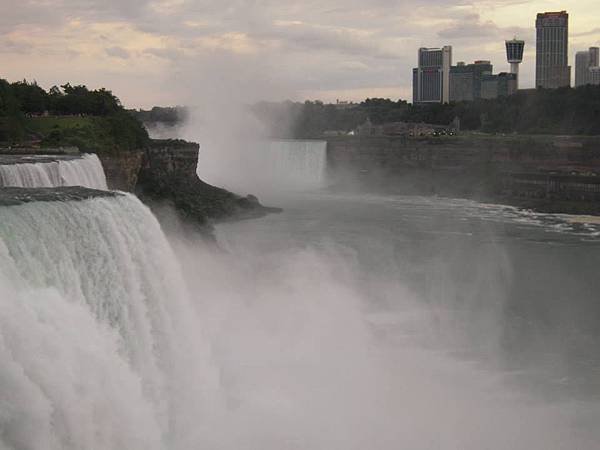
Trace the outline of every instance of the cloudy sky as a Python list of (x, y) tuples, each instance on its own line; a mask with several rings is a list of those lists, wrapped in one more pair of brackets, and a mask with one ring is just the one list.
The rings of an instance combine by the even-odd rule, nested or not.
[(210, 93), (227, 92), (249, 101), (257, 98), (286, 99), (358, 100), (371, 96), (411, 99), (411, 68), (415, 65), (418, 46), (453, 45), (455, 62), (490, 58), (497, 71), (508, 70), (504, 55), (503, 40), (517, 35), (527, 41), (525, 61), (522, 66), (522, 87), (533, 86), (535, 13), (541, 11), (567, 9), (570, 14), (570, 60), (574, 60), (574, 51), (600, 44), (600, 11), (595, 0), (558, 1), (553, 0), (248, 0), (0, 0), (0, 77), (12, 80), (27, 78), (47, 87), (69, 81), (94, 87), (106, 86), (111, 89), (130, 107), (147, 107), (156, 104), (185, 104), (192, 98), (197, 102)]

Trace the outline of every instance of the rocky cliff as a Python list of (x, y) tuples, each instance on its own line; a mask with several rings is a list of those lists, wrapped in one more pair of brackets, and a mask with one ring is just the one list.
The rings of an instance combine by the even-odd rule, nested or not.
[[(237, 219), (258, 217), (280, 209), (263, 207), (256, 198), (250, 195), (243, 197), (203, 182), (198, 177), (196, 172), (200, 145), (180, 140), (151, 140), (145, 149), (102, 153), (97, 154), (104, 169), (109, 189), (133, 192), (149, 205), (167, 204), (173, 206), (180, 216), (202, 226), (209, 225), (212, 220)], [(11, 164), (50, 160), (54, 158), (77, 158), (80, 154), (77, 148), (42, 148), (32, 147), (12, 147), (0, 148), (0, 158), (6, 164)]]
[(520, 136), (467, 135), (413, 138), (405, 136), (349, 136), (328, 138), (328, 165), (330, 177), (338, 188), (343, 189), (356, 187), (412, 194), (455, 196), (488, 201), (501, 201), (551, 212), (575, 212), (600, 213), (600, 137)]
[(123, 152), (119, 154), (99, 155), (101, 161), (105, 172), (109, 189), (134, 192), (137, 184), (138, 178), (144, 158), (145, 152), (141, 151)]
[(172, 204), (181, 216), (186, 219), (190, 219), (201, 225), (205, 225), (211, 220), (222, 220), (226, 218), (233, 218), (238, 219), (258, 217), (268, 213), (279, 211), (275, 208), (269, 208), (262, 206), (254, 196), (243, 197), (201, 181), (196, 173), (198, 161), (199, 144), (178, 140), (154, 140), (144, 153), (135, 191), (144, 202), (156, 204), (165, 203)]

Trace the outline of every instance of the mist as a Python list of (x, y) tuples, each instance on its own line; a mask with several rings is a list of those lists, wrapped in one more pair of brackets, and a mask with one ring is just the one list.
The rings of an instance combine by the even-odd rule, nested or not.
[[(368, 97), (409, 98), (418, 47), (453, 44), (457, 61), (492, 60), (498, 72), (506, 69), (503, 40), (517, 34), (528, 40), (520, 87), (533, 86), (533, 26), (537, 2), (374, 1), (330, 0), (292, 4), (279, 1), (24, 1), (7, 3), (0, 21), (0, 51), (9, 80), (39, 80), (41, 85), (104, 86), (130, 106), (185, 105), (190, 115), (176, 127), (156, 126), (148, 130), (151, 137), (199, 142), (198, 178), (242, 196), (254, 194), (271, 214), (245, 221), (221, 216), (240, 206), (257, 207), (252, 197), (236, 201), (223, 192), (192, 200), (212, 202), (204, 209), (187, 200), (192, 195), (204, 196), (202, 186), (185, 192), (192, 145), (179, 155), (177, 145), (149, 142), (115, 97), (104, 107), (47, 110), (49, 104), (25, 107), (8, 82), (0, 87), (15, 98), (2, 97), (0, 126), (12, 140), (0, 146), (26, 164), (2, 164), (0, 176), (0, 450), (594, 450), (600, 444), (600, 222), (446, 197), (434, 193), (475, 191), (503, 169), (540, 168), (528, 184), (536, 186), (561, 155), (565, 155), (565, 178), (576, 179), (573, 167), (587, 180), (596, 164), (586, 132), (595, 130), (593, 120), (581, 128), (577, 118), (593, 117), (594, 97), (537, 91), (529, 109), (511, 108), (512, 99), (484, 99), (492, 112), (547, 111), (549, 117), (531, 121), (513, 147), (489, 134), (464, 154), (473, 164), (462, 165), (460, 139), (440, 150), (438, 135), (393, 134), (388, 146), (357, 145), (355, 164), (332, 166), (325, 140), (285, 140), (272, 137), (293, 135), (295, 117), (277, 117), (277, 126), (261, 121), (252, 111), (257, 102), (320, 100), (361, 101)], [(570, 6), (576, 47), (588, 48), (600, 34), (591, 21), (592, 0)], [(518, 161), (535, 139), (524, 132), (557, 132), (569, 123), (589, 143), (541, 137), (541, 146), (549, 160)], [(66, 143), (88, 147), (99, 154), (33, 159), (24, 153)], [(487, 130), (485, 110), (460, 103), (451, 109), (472, 118), (474, 135)], [(347, 131), (364, 119), (359, 114), (341, 126), (335, 119), (300, 135), (314, 136), (332, 125)], [(443, 182), (456, 189), (438, 190), (432, 182), (436, 161), (445, 160)], [(141, 194), (109, 191), (115, 172)], [(225, 220), (198, 224), (181, 218), (206, 212)], [(489, 146), (501, 149), (487, 160), (477, 158)], [(470, 167), (483, 168), (480, 178), (469, 179)], [(508, 132), (501, 120), (488, 131)], [(408, 141), (429, 138), (429, 149)], [(30, 85), (23, 83), (19, 94), (28, 99)], [(410, 117), (381, 113), (380, 120)], [(488, 168), (501, 161), (497, 173)]]
[[(473, 264), (478, 268), (469, 282), (452, 278), (453, 269), (440, 260), (434, 263), (426, 298), (401, 280), (402, 266), (415, 263), (408, 255), (397, 257), (386, 251), (386, 236), (362, 236), (345, 245), (330, 230), (312, 234), (296, 234), (307, 226), (289, 223), (300, 219), (299, 203), (290, 199), (290, 217), (281, 216), (250, 223), (219, 225), (217, 229), (219, 248), (201, 246), (193, 235), (166, 230), (182, 268), (212, 350), (211, 356), (220, 374), (220, 389), (226, 406), (223, 418), (208, 427), (221, 448), (308, 449), (410, 448), (415, 449), (540, 449), (593, 448), (598, 436), (592, 421), (581, 417), (599, 417), (599, 406), (573, 400), (560, 402), (535, 394), (513, 380), (515, 373), (502, 366), (501, 346), (502, 308), (510, 281), (510, 263), (500, 246), (491, 253), (478, 252)], [(439, 248), (448, 251), (449, 246), (436, 238)], [(339, 234), (348, 229), (337, 223)]]
[[(263, 202), (284, 208), (284, 213), (255, 221), (217, 225), (217, 247), (206, 245), (185, 227), (162, 224), (181, 266), (216, 370), (222, 409), (203, 418), (206, 439), (216, 448), (307, 449), (549, 449), (594, 448), (600, 437), (594, 425), (600, 417), (599, 403), (585, 400), (595, 388), (578, 384), (580, 375), (573, 373), (563, 331), (551, 331), (534, 317), (552, 297), (551, 269), (545, 282), (549, 289), (537, 289), (523, 281), (530, 267), (541, 273), (552, 258), (528, 259), (530, 244), (516, 251), (510, 237), (547, 232), (543, 227), (525, 232), (504, 216), (506, 211), (443, 199), (376, 195), (364, 193), (357, 182), (348, 194), (329, 193), (325, 149), (317, 142), (271, 141), (269, 126), (258, 122), (248, 107), (256, 101), (295, 95), (281, 78), (272, 86), (259, 61), (250, 57), (224, 71), (220, 60), (207, 72), (184, 70), (194, 82), (184, 82), (192, 105), (190, 117), (177, 136), (200, 142), (198, 176), (205, 181), (241, 194), (257, 194)], [(576, 346), (589, 352), (589, 338), (586, 334)], [(573, 283), (586, 281), (585, 275), (574, 275)], [(532, 307), (531, 315), (511, 312)], [(527, 299), (517, 292), (535, 292)]]

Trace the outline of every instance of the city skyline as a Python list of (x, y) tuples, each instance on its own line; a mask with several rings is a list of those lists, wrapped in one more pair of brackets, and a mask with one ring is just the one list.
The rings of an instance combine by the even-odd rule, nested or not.
[(439, 47), (452, 44), (454, 61), (490, 60), (496, 72), (510, 71), (503, 42), (515, 36), (526, 41), (524, 60), (521, 66), (521, 88), (533, 88), (535, 81), (535, 17), (538, 12), (568, 10), (570, 16), (569, 65), (574, 66), (575, 52), (600, 45), (600, 13), (596, 13), (595, 2), (582, 0), (573, 5), (554, 1), (533, 1), (495, 0), (473, 3), (443, 0), (398, 2), (381, 0), (366, 6), (356, 0), (338, 0), (308, 1), (291, 8), (270, 0), (256, 4), (242, 1), (228, 7), (213, 1), (159, 0), (137, 0), (133, 2), (58, 0), (43, 2), (26, 1), (15, 4), (6, 0), (0, 0), (4, 13), (0, 21), (0, 56), (3, 62), (0, 76), (13, 81), (26, 78), (47, 87), (69, 80), (94, 87), (109, 86), (128, 106), (139, 107), (200, 101), (204, 97), (218, 94), (246, 101), (260, 99), (284, 99), (359, 100), (369, 97), (412, 98), (411, 68), (416, 66), (416, 50), (420, 47)]
[[(490, 60), (478, 60), (468, 64), (461, 60), (454, 65), (452, 59), (453, 49), (452, 45), (445, 45), (441, 48), (418, 48), (417, 68), (413, 68), (413, 88), (412, 103), (417, 104), (460, 102), (494, 98), (511, 95), (519, 90), (519, 68), (523, 60), (526, 42), (516, 37), (505, 41), (506, 55), (507, 61), (510, 65), (510, 71), (493, 74), (493, 65)], [(570, 34), (568, 10), (540, 12), (536, 14), (535, 63), (535, 88), (554, 89), (562, 87), (580, 87), (588, 84), (600, 86), (600, 48), (595, 46), (583, 51), (575, 51), (574, 65), (570, 64), (569, 42)]]

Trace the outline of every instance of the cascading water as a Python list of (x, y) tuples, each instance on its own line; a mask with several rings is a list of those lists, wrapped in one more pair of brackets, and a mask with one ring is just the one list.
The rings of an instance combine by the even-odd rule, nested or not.
[(264, 141), (260, 140), (255, 142), (233, 143), (209, 142), (201, 147), (199, 156), (198, 173), (201, 179), (211, 184), (224, 187), (235, 192), (258, 194), (263, 199), (273, 194), (288, 191), (306, 191), (324, 188), (326, 183), (327, 142), (315, 140), (284, 140)]
[[(396, 213), (397, 202), (368, 197), (350, 208), (340, 196), (328, 201), (315, 216), (292, 206), (292, 216), (222, 226), (218, 235), (229, 251), (212, 253), (180, 230), (169, 236), (174, 252), (153, 215), (133, 195), (63, 187), (46, 189), (0, 188), (0, 450), (46, 450), (331, 449), (526, 449), (596, 448), (598, 407), (588, 404), (539, 402), (502, 387), (501, 377), (427, 347), (444, 335), (444, 309), (424, 310), (423, 301), (395, 277), (405, 264), (396, 258), (414, 239), (401, 231), (412, 213), (416, 219), (416, 246), (433, 239), (429, 233), (423, 239), (423, 207), (411, 202)], [(480, 303), (485, 295), (500, 305), (501, 293), (494, 273), (502, 252), (492, 257), (491, 270), (477, 258), (473, 277), (457, 286), (431, 278), (431, 296)], [(485, 333), (494, 335), (494, 323), (486, 320)], [(371, 214), (379, 201), (384, 212)], [(298, 163), (299, 174), (312, 165)], [(420, 260), (409, 266), (420, 273)], [(296, 166), (283, 158), (282, 167)], [(281, 154), (282, 142), (271, 151)]]
[(33, 158), (31, 162), (19, 162), (12, 164), (0, 164), (0, 187), (25, 187), (29, 188), (71, 186), (79, 186), (103, 190), (107, 189), (106, 178), (100, 161), (95, 154), (86, 154), (81, 157), (56, 157), (51, 159), (45, 158), (38, 161)]
[(327, 143), (323, 141), (279, 140), (269, 142), (266, 150), (265, 159), (265, 170), (271, 173), (275, 179), (286, 183), (292, 188), (319, 188), (324, 187), (326, 166), (326, 151)]
[(176, 449), (191, 448), (198, 443), (189, 431), (202, 428), (190, 425), (190, 420), (200, 420), (203, 408), (209, 408), (212, 372), (198, 327), (176, 260), (156, 220), (147, 208), (131, 195), (66, 202), (55, 201), (0, 207), (0, 384), (0, 449)]

